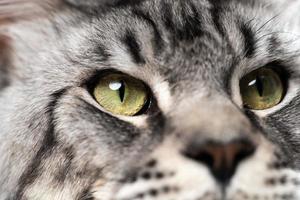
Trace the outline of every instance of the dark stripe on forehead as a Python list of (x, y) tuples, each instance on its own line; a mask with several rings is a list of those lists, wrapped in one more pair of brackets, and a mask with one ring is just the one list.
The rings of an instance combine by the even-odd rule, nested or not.
[(140, 10), (136, 9), (133, 9), (133, 13), (138, 19), (143, 21), (152, 27), (152, 28), (154, 32), (154, 37), (152, 41), (154, 48), (154, 50), (155, 54), (159, 54), (163, 48), (164, 46), (164, 42), (161, 35), (160, 30), (159, 32), (158, 27), (157, 25), (150, 15), (150, 14), (145, 11)]
[(249, 24), (243, 23), (242, 23), (239, 28), (244, 38), (244, 52), (246, 57), (249, 58), (253, 57), (255, 53), (256, 45), (256, 40), (253, 32)]
[(210, 10), (212, 18), (214, 25), (219, 33), (222, 37), (226, 37), (226, 32), (225, 28), (222, 24), (221, 20), (221, 16), (223, 12), (222, 2), (219, 0), (209, 0), (210, 4), (211, 2), (211, 6), (212, 6)]
[(137, 41), (136, 35), (130, 30), (127, 30), (125, 34), (121, 40), (126, 47), (133, 60), (136, 64), (145, 64), (146, 62), (141, 52), (141, 48), (138, 42)]
[(187, 0), (183, 3), (182, 4), (182, 9), (181, 11), (182, 17), (184, 24), (182, 30), (179, 30), (180, 37), (178, 38), (185, 40), (192, 40), (203, 35), (201, 17), (197, 9), (191, 0)]
[(172, 5), (165, 1), (161, 1), (160, 10), (161, 15), (161, 19), (166, 30), (170, 32), (170, 46), (174, 48), (175, 47), (177, 43), (174, 33), (176, 29), (176, 27), (173, 21), (174, 16), (172, 10)]
[(18, 184), (18, 189), (14, 197), (15, 200), (23, 199), (22, 198), (26, 189), (29, 185), (33, 184), (36, 179), (41, 175), (41, 164), (44, 159), (51, 155), (52, 152), (57, 143), (55, 136), (54, 113), (57, 103), (62, 96), (64, 95), (68, 88), (64, 88), (66, 89), (63, 89), (53, 93), (50, 97), (51, 100), (46, 109), (47, 111), (46, 113), (49, 117), (48, 127), (44, 137), (41, 143), (41, 147), (40, 148), (37, 152), (36, 154), (19, 179)]
[(212, 18), (213, 23), (216, 29), (221, 36), (226, 42), (227, 47), (229, 52), (234, 55), (235, 53), (234, 49), (231, 44), (228, 34), (225, 27), (223, 23), (224, 17), (224, 11), (226, 10), (227, 4), (230, 0), (209, 0), (210, 4), (211, 2), (211, 7), (210, 11)]
[(175, 26), (173, 21), (173, 17), (172, 6), (168, 3), (165, 1), (161, 1), (161, 13), (160, 11), (162, 19), (162, 20), (166, 28), (170, 31), (175, 31)]
[[(201, 16), (197, 8), (193, 3), (191, 0), (187, 0), (185, 1), (179, 1), (179, 5), (176, 7), (164, 1), (162, 1), (161, 5), (162, 21), (166, 28), (170, 33), (173, 37), (175, 42), (176, 42), (176, 40), (182, 41), (180, 40), (187, 41), (193, 41), (194, 39), (203, 35), (203, 31), (202, 27)], [(178, 13), (175, 16), (174, 13)]]

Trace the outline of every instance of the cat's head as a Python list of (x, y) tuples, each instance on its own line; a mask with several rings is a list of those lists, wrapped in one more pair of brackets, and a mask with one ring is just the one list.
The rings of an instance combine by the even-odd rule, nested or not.
[[(20, 199), (77, 199), (124, 200), (142, 199), (153, 200), (210, 200), (283, 199), (296, 200), (300, 198), (300, 38), (300, 26), (290, 13), (270, 4), (252, 1), (180, 0), (146, 0), (142, 1), (121, 1), (109, 4), (98, 1), (70, 1), (52, 5), (51, 12), (38, 19), (32, 17), (28, 20), (5, 25), (0, 32), (7, 37), (5, 47), (10, 50), (2, 69), (5, 74), (5, 82), (0, 93), (0, 164), (0, 186), (0, 197)], [(294, 3), (289, 9), (298, 11)]]

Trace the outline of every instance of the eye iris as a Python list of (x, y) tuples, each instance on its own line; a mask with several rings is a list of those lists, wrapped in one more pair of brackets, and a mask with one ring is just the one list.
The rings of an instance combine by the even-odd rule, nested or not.
[(243, 102), (245, 107), (256, 110), (261, 110), (270, 108), (280, 103), (283, 97), (284, 93), (284, 86), (282, 81), (278, 74), (273, 70), (269, 68), (261, 68), (250, 73), (243, 77), (240, 83), (240, 91), (242, 96)]
[(94, 96), (98, 103), (104, 108), (108, 111), (114, 114), (130, 116), (136, 115), (144, 106), (148, 98), (147, 91), (144, 84), (142, 82), (125, 75), (119, 74), (111, 74), (101, 78), (96, 86), (94, 90)]

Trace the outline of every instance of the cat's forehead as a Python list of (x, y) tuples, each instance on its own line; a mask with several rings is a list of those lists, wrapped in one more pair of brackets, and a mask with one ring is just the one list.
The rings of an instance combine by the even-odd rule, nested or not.
[[(82, 26), (83, 34), (86, 34), (85, 39), (79, 47), (83, 49), (79, 53), (89, 57), (91, 61), (99, 60), (104, 64), (121, 70), (125, 69), (135, 73), (147, 73), (153, 71), (158, 72), (171, 84), (178, 85), (179, 82), (185, 82), (206, 81), (213, 80), (210, 82), (222, 84), (225, 81), (224, 74), (230, 72), (232, 65), (234, 65), (238, 56), (251, 53), (251, 39), (252, 33), (245, 20), (240, 19), (240, 26), (235, 23), (238, 19), (234, 12), (222, 13), (217, 13), (219, 16), (212, 16), (211, 13), (216, 11), (214, 6), (220, 6), (207, 1), (181, 1), (158, 0), (154, 1), (145, 1), (141, 4), (116, 8), (102, 15), (94, 18)], [(248, 43), (250, 47), (249, 53), (245, 49)], [(223, 19), (228, 22), (224, 27)], [(245, 41), (246, 36), (250, 41)], [(228, 35), (229, 28), (231, 33)], [(232, 41), (231, 38), (237, 38)]]

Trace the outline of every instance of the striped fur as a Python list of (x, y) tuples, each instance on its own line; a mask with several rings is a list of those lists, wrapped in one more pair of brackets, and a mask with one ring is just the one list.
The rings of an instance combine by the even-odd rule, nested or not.
[[(210, 200), (283, 199), (300, 200), (300, 55), (300, 16), (296, 7), (300, 8), (299, 0), (284, 2), (280, 1), (208, 0), (123, 0), (119, 1), (83, 0), (48, 1), (34, 0), (0, 0), (0, 175), (0, 200), (135, 200), (139, 199), (158, 200)], [(106, 111), (97, 104), (90, 93), (91, 84), (108, 70), (120, 71), (143, 81), (149, 88), (154, 97), (149, 112), (141, 116), (129, 117), (116, 116)], [(289, 87), (285, 99), (276, 107), (263, 111), (246, 110), (242, 107), (239, 92), (239, 80), (245, 74), (266, 64), (283, 69)], [(218, 144), (238, 140), (254, 143), (255, 149), (248, 159), (235, 167), (231, 181), (215, 178), (215, 171), (205, 164), (192, 158), (195, 151), (207, 143)]]

